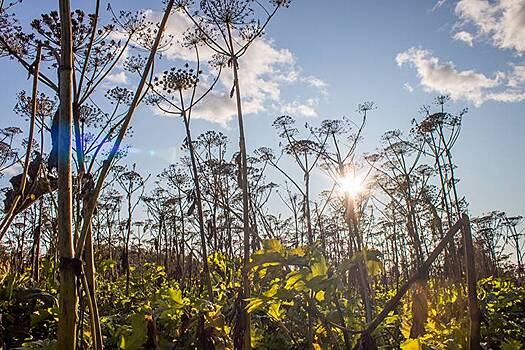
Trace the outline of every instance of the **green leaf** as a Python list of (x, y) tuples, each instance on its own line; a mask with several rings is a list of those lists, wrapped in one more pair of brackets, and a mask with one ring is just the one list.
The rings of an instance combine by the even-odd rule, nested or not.
[(403, 342), (400, 346), (401, 349), (404, 350), (421, 350), (422, 348), (419, 339), (407, 339), (407, 340)]
[(328, 271), (328, 268), (324, 256), (320, 256), (320, 259), (312, 264), (311, 267), (312, 274), (312, 278), (314, 278), (318, 276), (326, 276)]
[(299, 285), (304, 285), (304, 283), (303, 279), (305, 278), (305, 274), (303, 270), (299, 270), (297, 271), (293, 271), (289, 273), (286, 277), (286, 280), (285, 289), (290, 289), (295, 288)]
[(316, 292), (327, 287), (327, 281), (326, 276), (317, 276), (313, 278), (308, 280), (305, 284), (308, 288)]
[(319, 302), (323, 302), (321, 301), (325, 300), (325, 291), (321, 290), (315, 293), (315, 299)]
[(291, 255), (302, 257), (305, 256), (306, 252), (304, 248), (302, 247), (296, 247), (298, 248), (291, 249), (289, 252), (290, 256)]
[(187, 301), (182, 295), (182, 291), (179, 289), (169, 288), (168, 292), (171, 300), (175, 303), (174, 307), (176, 308), (180, 308), (184, 307), (187, 303)]
[(147, 341), (147, 326), (146, 321), (144, 315), (139, 314), (135, 314), (132, 318), (131, 328), (131, 332), (121, 338), (120, 344), (120, 348), (130, 350), (138, 350), (143, 348), (143, 344)]
[(369, 276), (376, 276), (381, 274), (383, 267), (382, 263), (380, 261), (374, 260), (367, 260), (367, 268)]
[(263, 247), (265, 251), (270, 252), (276, 252), (282, 254), (284, 253), (284, 248), (279, 240), (275, 239), (269, 239), (263, 241)]
[[(252, 267), (257, 266), (261, 266), (265, 267), (270, 266), (276, 266), (280, 264), (283, 260), (283, 258), (281, 254), (277, 252), (268, 252), (260, 251), (256, 253), (252, 256), (251, 268)], [(266, 264), (269, 264), (265, 266), (262, 266)]]
[(254, 311), (261, 309), (264, 303), (264, 300), (259, 298), (249, 298), (248, 300), (247, 298), (248, 304), (246, 305), (246, 309), (248, 313), (252, 313)]
[(116, 261), (111, 259), (107, 259), (100, 262), (100, 269), (102, 272), (106, 272), (116, 267)]
[(513, 339), (506, 339), (501, 345), (501, 349), (504, 350), (518, 350), (523, 349), (523, 345), (520, 341)]
[(121, 335), (119, 345), (118, 345), (120, 349), (126, 349), (126, 343), (124, 335)]
[(268, 298), (270, 298), (274, 297), (277, 293), (280, 287), (278, 283), (273, 283), (269, 290), (263, 293), (264, 296)]
[(280, 303), (271, 303), (269, 307), (267, 313), (270, 317), (276, 321), (281, 321), (284, 317), (285, 314), (283, 310), (280, 309), (281, 305)]

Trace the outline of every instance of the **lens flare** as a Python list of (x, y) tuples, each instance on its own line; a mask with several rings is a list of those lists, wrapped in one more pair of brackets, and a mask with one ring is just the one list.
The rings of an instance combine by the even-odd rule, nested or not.
[(347, 194), (351, 196), (351, 197), (355, 197), (364, 191), (365, 188), (364, 179), (363, 177), (352, 173), (349, 173), (343, 177), (339, 179), (338, 183), (339, 187), (343, 194)]

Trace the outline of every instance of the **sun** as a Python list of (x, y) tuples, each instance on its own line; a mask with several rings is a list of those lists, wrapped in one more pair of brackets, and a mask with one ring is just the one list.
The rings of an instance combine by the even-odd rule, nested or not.
[(351, 197), (355, 197), (364, 191), (365, 188), (364, 179), (363, 177), (352, 173), (348, 173), (343, 177), (338, 180), (338, 185), (342, 193), (350, 195)]

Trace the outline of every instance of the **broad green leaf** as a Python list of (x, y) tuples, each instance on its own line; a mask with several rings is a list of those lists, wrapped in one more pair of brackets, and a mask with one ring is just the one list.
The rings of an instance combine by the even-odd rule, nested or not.
[[(286, 277), (286, 280), (285, 289), (291, 289), (295, 287), (305, 276), (303, 272), (304, 271), (298, 270), (300, 271), (293, 271), (289, 273)], [(302, 281), (303, 283), (304, 285), (304, 281)]]
[(312, 278), (314, 278), (318, 276), (326, 276), (327, 274), (328, 268), (324, 256), (321, 256), (319, 260), (313, 263), (311, 267), (312, 274)]
[(256, 253), (252, 256), (251, 267), (260, 266), (266, 267), (271, 266), (276, 266), (280, 264), (283, 260), (283, 258), (281, 254), (277, 252), (267, 252), (261, 251), (263, 252), (258, 252)]
[(251, 323), (251, 333), (250, 331), (251, 337), (250, 341), (251, 343), (251, 347), (253, 348), (257, 348), (259, 344), (259, 342), (263, 339), (263, 335), (259, 332), (258, 328), (254, 327), (254, 323)]
[(290, 255), (298, 256), (303, 257), (306, 253), (305, 249), (302, 247), (296, 247), (298, 248), (291, 249), (289, 252)]
[(386, 325), (390, 325), (396, 323), (399, 318), (399, 315), (394, 314), (394, 311), (390, 311), (384, 321), (384, 322)]
[(176, 308), (180, 308), (184, 307), (187, 303), (185, 299), (184, 299), (182, 295), (182, 291), (179, 289), (170, 288), (168, 291), (171, 300), (175, 303), (174, 307)]
[[(328, 280), (327, 281), (326, 276), (317, 276), (313, 278), (304, 283), (308, 288), (312, 290), (317, 292), (318, 291), (326, 288)], [(297, 285), (296, 288), (297, 290)]]
[(142, 349), (144, 344), (147, 339), (147, 326), (145, 316), (139, 314), (135, 314), (132, 318), (132, 322), (131, 326), (132, 328), (131, 333), (121, 338), (121, 349), (134, 350)]
[(407, 339), (407, 340), (403, 342), (400, 346), (401, 349), (404, 350), (421, 350), (422, 348), (419, 339)]

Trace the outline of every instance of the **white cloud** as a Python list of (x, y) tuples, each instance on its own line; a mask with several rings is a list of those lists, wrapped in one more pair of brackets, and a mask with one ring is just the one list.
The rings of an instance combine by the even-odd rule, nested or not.
[(2, 174), (7, 176), (8, 177), (12, 177), (21, 174), (23, 171), (23, 169), (21, 165), (17, 163), (14, 164), (7, 168), (2, 171)]
[(525, 52), (525, 1), (521, 0), (497, 0), (493, 1), (483, 0), (460, 0), (455, 7), (455, 12), (460, 19), (460, 26), (465, 26), (471, 23), (477, 32), (477, 36), (487, 37), (495, 47), (502, 49), (511, 49), (515, 50), (519, 53)]
[[(283, 88), (292, 84), (303, 84), (311, 88), (314, 94), (320, 93), (326, 95), (327, 83), (314, 76), (305, 76), (297, 65), (294, 55), (288, 49), (278, 48), (271, 39), (264, 37), (253, 42), (245, 55), (239, 59), (239, 73), (240, 88), (243, 99), (243, 114), (253, 114), (268, 111), (278, 113), (272, 107), (286, 105), (286, 101), (282, 101), (281, 94)], [(225, 125), (237, 114), (236, 107), (229, 95), (233, 84), (233, 73), (231, 69), (224, 68), (217, 86), (193, 111), (193, 117), (203, 119)], [(168, 24), (167, 33), (173, 36), (174, 42), (179, 42), (183, 40), (183, 33), (192, 25), (191, 20), (177, 12), (171, 16)], [(174, 45), (163, 53), (168, 59), (195, 62), (195, 52), (179, 45)], [(199, 54), (201, 62), (208, 62), (212, 57), (214, 52), (206, 47), (199, 47)], [(306, 104), (302, 111), (310, 115), (316, 114), (314, 105)], [(201, 85), (205, 86), (210, 81), (206, 81)], [(151, 17), (159, 15), (152, 12)], [(288, 104), (292, 106), (295, 101)]]
[(324, 81), (314, 76), (307, 76), (303, 78), (300, 80), (306, 83), (310, 86), (317, 88), (323, 95), (328, 95), (328, 84)]
[(458, 71), (452, 62), (444, 63), (440, 63), (438, 58), (432, 56), (431, 52), (427, 50), (412, 48), (397, 55), (396, 61), (399, 66), (406, 64), (410, 64), (414, 66), (421, 81), (421, 85), (428, 91), (450, 94), (453, 99), (464, 99), (472, 101), (474, 104), (479, 105), (483, 102), (483, 91), (498, 85), (497, 79), (491, 79), (482, 74), (477, 73), (472, 70)]
[(487, 94), (486, 98), (487, 100), (491, 100), (499, 102), (517, 102), (524, 101), (525, 99), (525, 92), (519, 90), (511, 89), (506, 89), (504, 90), (499, 92), (495, 92)]
[(403, 86), (405, 90), (406, 90), (411, 93), (412, 91), (413, 93), (414, 89), (409, 82), (405, 82)]
[(126, 72), (122, 71), (118, 73), (109, 74), (106, 78), (104, 82), (110, 85), (120, 85), (120, 86), (129, 84), (128, 83), (128, 78), (126, 74)]
[[(193, 109), (193, 116), (196, 118), (203, 119), (217, 123), (226, 128), (228, 122), (237, 114), (236, 106), (233, 99), (230, 99), (228, 94), (224, 92), (223, 93), (212, 91), (206, 98), (205, 103), (199, 104)], [(244, 113), (249, 113), (249, 111), (257, 108), (247, 104), (248, 103), (243, 103)]]
[(461, 31), (456, 33), (455, 33), (453, 37), (454, 40), (461, 41), (465, 43), (469, 46), (472, 47), (473, 45), (473, 39), (474, 39), (472, 34), (466, 31)]
[(508, 86), (513, 88), (517, 88), (525, 83), (525, 66), (523, 65), (513, 65), (513, 70), (508, 79)]
[[(517, 102), (525, 99), (525, 94), (522, 89), (515, 88), (518, 80), (514, 79), (515, 75), (511, 73), (496, 72), (492, 78), (472, 70), (458, 70), (452, 62), (447, 62), (443, 63), (428, 50), (413, 48), (400, 53), (396, 57), (396, 61), (399, 66), (410, 64), (416, 69), (421, 84), (425, 91), (435, 93), (448, 94), (455, 100), (463, 99), (472, 102), (476, 107), (489, 100), (501, 102)], [(505, 86), (510, 84), (515, 85), (510, 88), (505, 88)], [(524, 76), (520, 84), (525, 80)]]
[(316, 109), (317, 104), (317, 100), (309, 98), (304, 102), (295, 100), (289, 103), (284, 104), (281, 108), (282, 113), (290, 115), (295, 116), (299, 115), (307, 117), (314, 117), (318, 115)]

